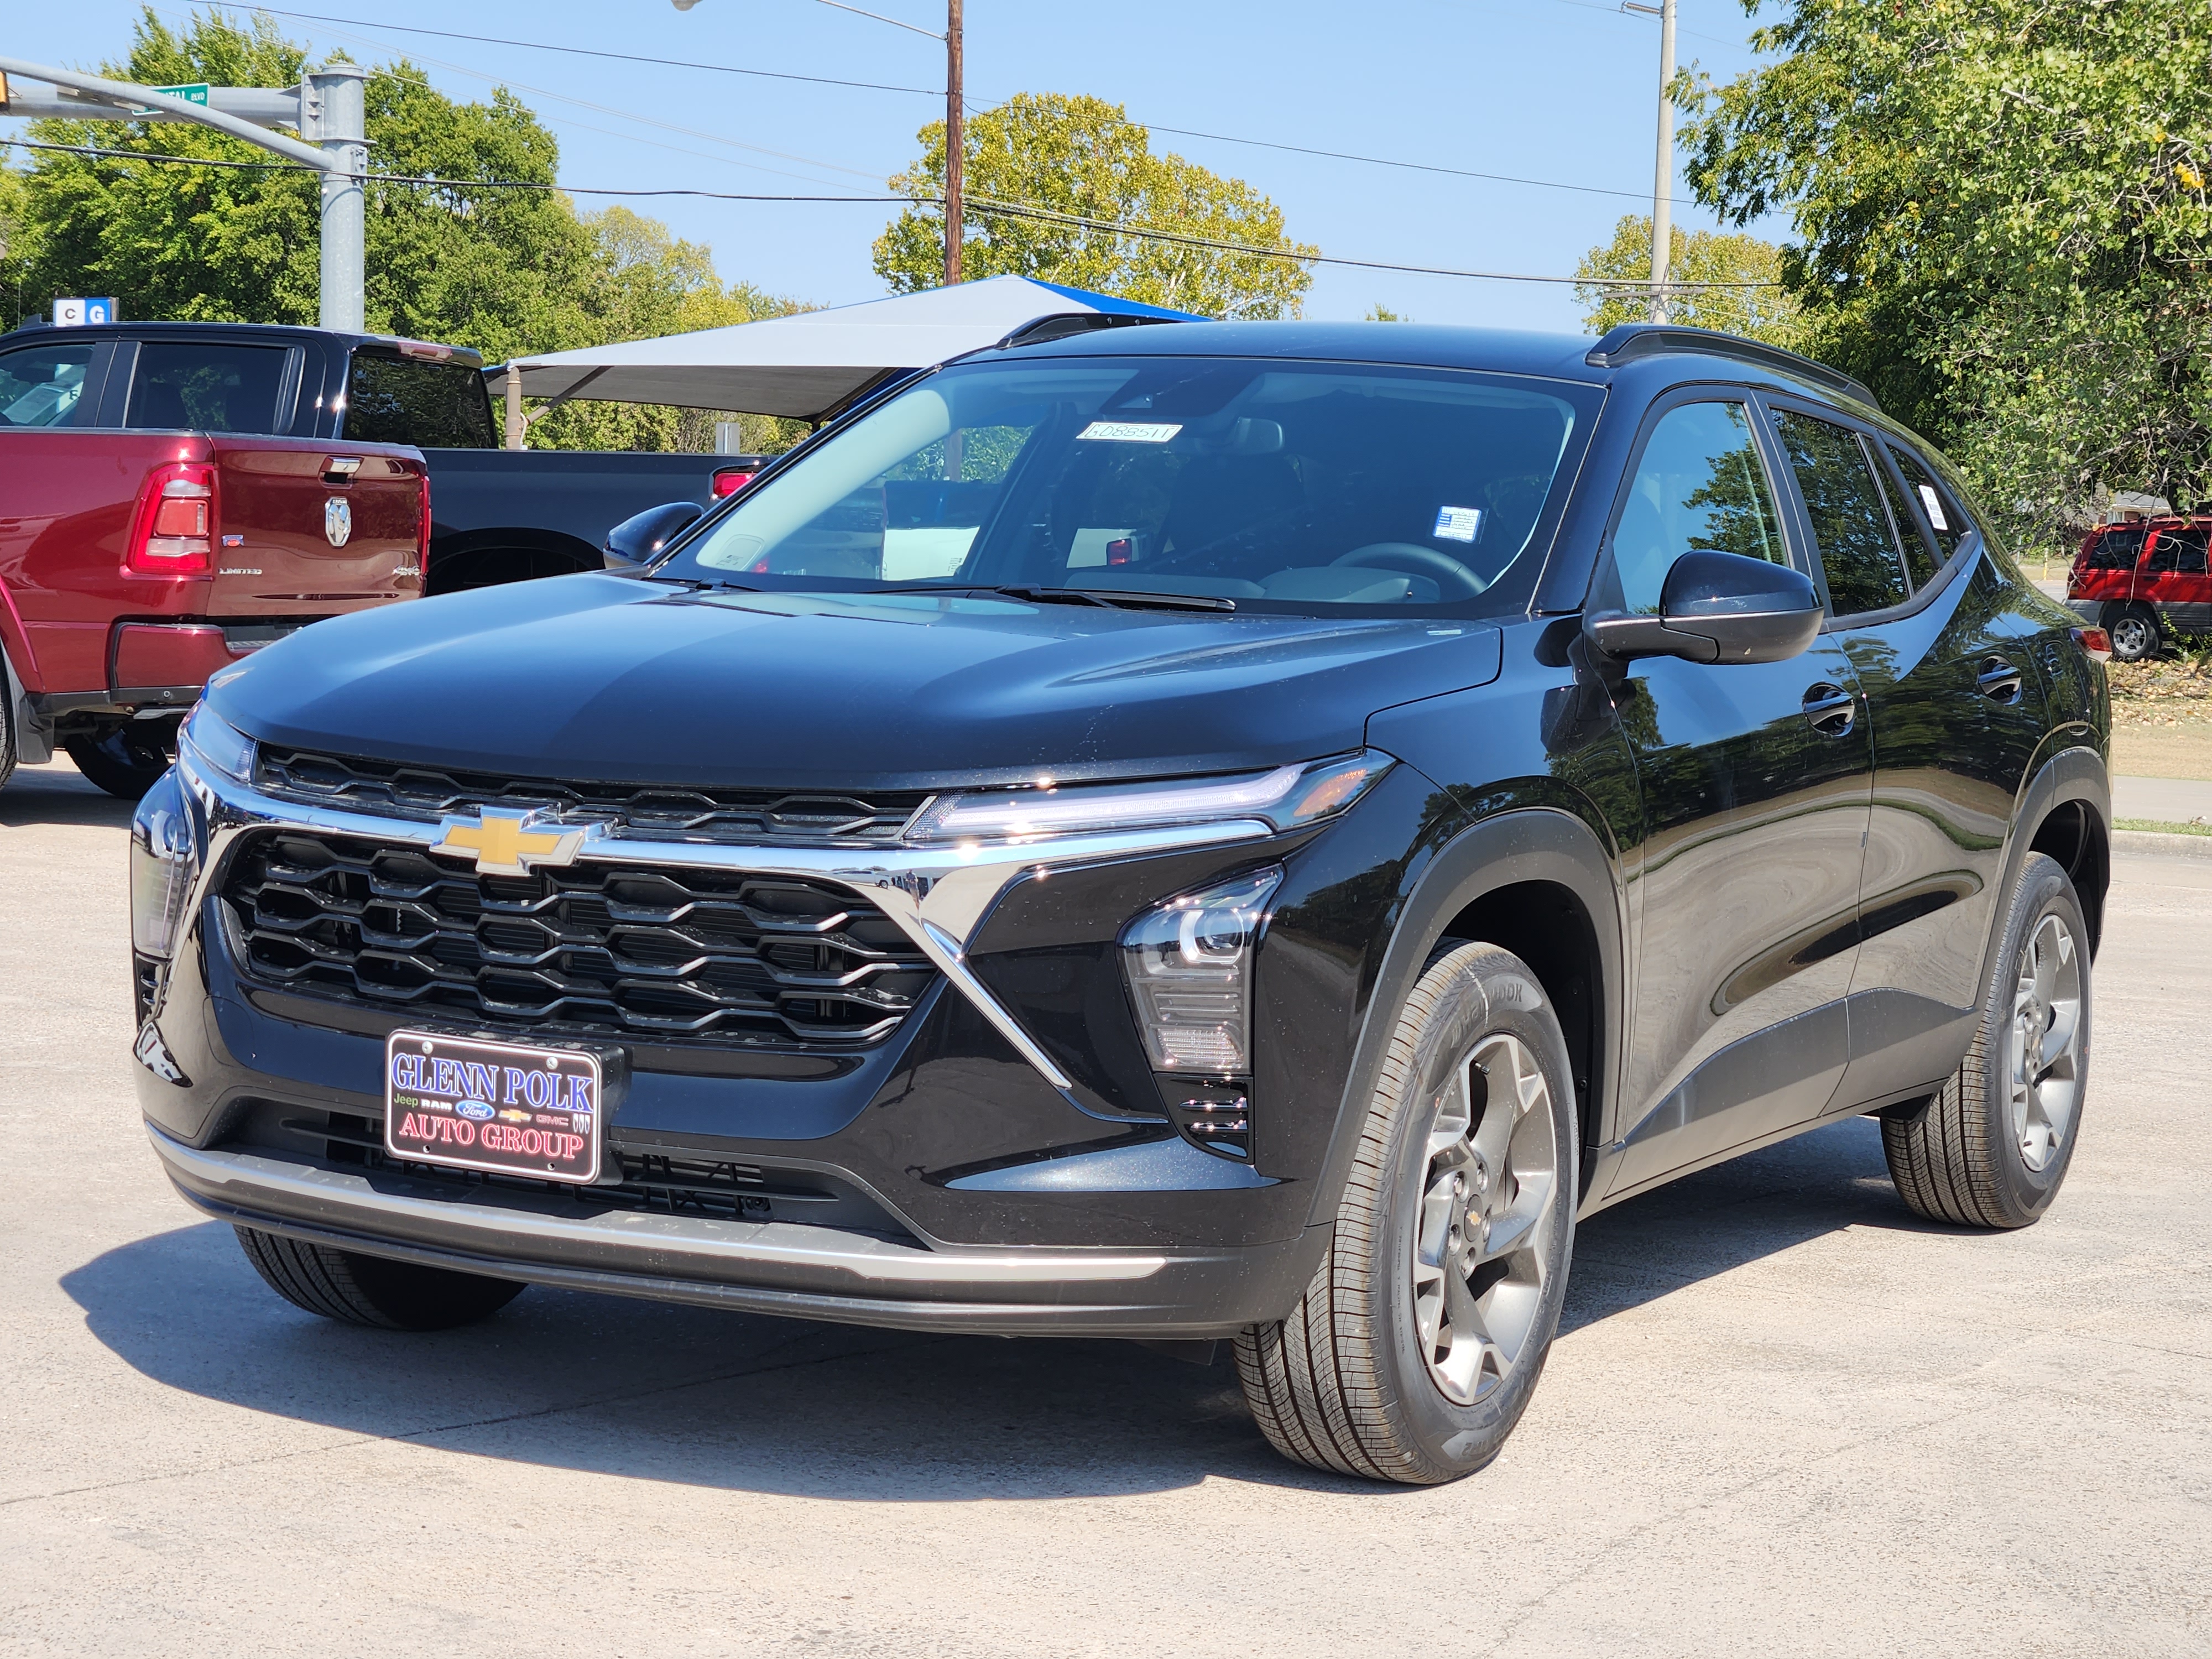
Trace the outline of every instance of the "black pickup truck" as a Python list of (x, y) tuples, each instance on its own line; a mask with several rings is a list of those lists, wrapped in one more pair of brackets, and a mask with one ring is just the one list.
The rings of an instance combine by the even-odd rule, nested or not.
[[(98, 367), (106, 393), (87, 417), (125, 427), (179, 425), (178, 413), (131, 395), (143, 372), (158, 361), (164, 387), (200, 379), (210, 391), (187, 423), (196, 430), (416, 447), (430, 467), (433, 518), (425, 592), (433, 594), (601, 567), (605, 532), (643, 509), (686, 497), (705, 504), (742, 486), (767, 459), (762, 456), (503, 450), (483, 378), (483, 358), (468, 348), (302, 327), (253, 324), (130, 322), (68, 330), (70, 337), (110, 349)], [(31, 323), (0, 339), (0, 350), (40, 337), (47, 325)]]

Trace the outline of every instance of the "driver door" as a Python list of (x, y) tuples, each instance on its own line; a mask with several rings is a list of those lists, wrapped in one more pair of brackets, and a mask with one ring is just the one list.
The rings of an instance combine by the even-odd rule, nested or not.
[[(1609, 1192), (1620, 1194), (1819, 1115), (1841, 1079), (1849, 1053), (1845, 1005), (1857, 949), (1856, 915), (1871, 792), (1872, 751), (1851, 661), (1825, 632), (1804, 654), (1777, 663), (1708, 665), (1656, 657), (1624, 665), (1614, 699), (1635, 761), (1644, 809), (1644, 841), (1629, 864), (1638, 926), (1638, 964), (1616, 1171)], [(1656, 613), (1668, 568), (1681, 553), (1711, 549), (1808, 568), (1786, 541), (1774, 483), (1778, 460), (1748, 398), (1703, 388), (1653, 418), (1616, 515), (1598, 599), (1631, 612)]]

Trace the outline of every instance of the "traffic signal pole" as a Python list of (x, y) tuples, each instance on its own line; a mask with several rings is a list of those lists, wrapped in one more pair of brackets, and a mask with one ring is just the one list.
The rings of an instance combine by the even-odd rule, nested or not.
[[(102, 120), (183, 120), (214, 128), (319, 171), (322, 178), (319, 321), (325, 328), (359, 332), (365, 327), (365, 219), (363, 183), (367, 167), (364, 86), (366, 70), (341, 64), (310, 74), (297, 89), (209, 88), (205, 105), (168, 94), (152, 88), (0, 55), (0, 115)], [(14, 84), (18, 77), (80, 94), (41, 95)], [(278, 123), (296, 128), (298, 140), (267, 129)]]

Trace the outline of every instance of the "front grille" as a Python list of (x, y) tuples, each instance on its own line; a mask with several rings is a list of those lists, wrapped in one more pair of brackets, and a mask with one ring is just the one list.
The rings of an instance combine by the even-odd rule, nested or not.
[(465, 861), (357, 837), (272, 830), (240, 845), (223, 887), (242, 968), (249, 980), (301, 996), (362, 1005), (429, 1022), (453, 1020), (522, 1033), (645, 1036), (842, 1048), (866, 1046), (890, 1036), (935, 979), (935, 970), (892, 920), (844, 889), (803, 878), (676, 867), (582, 865), (513, 877), (478, 874)]
[(929, 796), (914, 792), (866, 795), (731, 788), (561, 782), (333, 756), (264, 745), (256, 757), (256, 787), (272, 797), (372, 815), (429, 821), (489, 806), (541, 809), (570, 823), (605, 823), (635, 836), (803, 843), (890, 843)]

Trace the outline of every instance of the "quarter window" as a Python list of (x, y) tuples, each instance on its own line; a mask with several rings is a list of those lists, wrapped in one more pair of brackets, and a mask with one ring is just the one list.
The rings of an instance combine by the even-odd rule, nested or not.
[(1887, 509), (1857, 433), (1796, 411), (1778, 411), (1777, 422), (1807, 507), (1834, 614), (1839, 617), (1876, 611), (1901, 603), (1909, 594), (1902, 554)]
[(155, 341), (140, 346), (125, 423), (128, 428), (266, 434), (275, 430), (276, 404), (287, 356), (285, 349), (220, 343), (167, 343)]
[(1681, 405), (1663, 416), (1650, 434), (1613, 538), (1613, 555), (1626, 611), (1656, 614), (1668, 571), (1680, 555), (1694, 550), (1723, 550), (1780, 564), (1787, 562), (1773, 498), (1756, 446), (1747, 406), (1738, 402), (1701, 402)]
[(1915, 497), (1946, 562), (1973, 527), (1953, 493), (1938, 483), (1927, 467), (1911, 453), (1890, 445), (1890, 453)]

